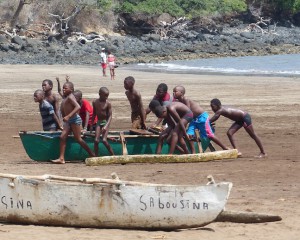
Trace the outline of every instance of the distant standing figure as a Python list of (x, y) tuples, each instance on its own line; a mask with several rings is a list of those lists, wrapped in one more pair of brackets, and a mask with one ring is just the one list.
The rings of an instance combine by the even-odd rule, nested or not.
[(143, 105), (141, 94), (134, 88), (135, 80), (132, 76), (129, 76), (125, 78), (124, 83), (124, 87), (127, 91), (125, 93), (129, 101), (131, 108), (131, 116), (132, 128), (135, 129), (146, 129), (145, 120), (145, 111)]
[(46, 131), (56, 131), (58, 127), (58, 129), (62, 130), (59, 120), (56, 114), (52, 105), (46, 100), (45, 99), (45, 94), (43, 90), (36, 90), (34, 93), (34, 101), (39, 103), (39, 108), (42, 119), (43, 130)]
[(105, 78), (106, 76), (107, 60), (107, 56), (105, 52), (105, 48), (100, 49), (102, 50), (100, 54), (100, 59), (101, 57), (100, 61), (102, 69), (103, 75)]
[(61, 111), (64, 123), (63, 131), (60, 137), (60, 155), (58, 160), (52, 160), (53, 163), (57, 163), (64, 164), (65, 160), (64, 156), (65, 152), (67, 139), (70, 132), (73, 132), (74, 137), (77, 142), (87, 151), (90, 157), (94, 157), (95, 155), (93, 151), (92, 151), (81, 137), (81, 127), (82, 121), (78, 113), (79, 109), (80, 111), (80, 106), (77, 102), (73, 94), (74, 90), (74, 86), (72, 82), (66, 82), (63, 86), (63, 100), (61, 104)]
[(116, 59), (114, 55), (110, 52), (112, 51), (108, 51), (107, 60), (110, 71), (111, 80), (115, 80), (115, 63)]
[[(261, 141), (254, 131), (252, 123), (250, 114), (239, 109), (236, 109), (222, 106), (222, 105), (219, 99), (212, 99), (210, 105), (211, 103), (211, 108), (215, 114), (210, 120), (211, 123), (215, 122), (220, 116), (223, 116), (230, 119), (234, 121), (234, 122), (231, 126), (227, 132), (228, 137), (233, 147), (233, 148), (237, 149), (233, 136), (242, 126), (250, 136), (252, 138), (253, 138), (260, 150), (260, 154), (256, 157), (262, 158), (267, 156), (262, 145)], [(238, 152), (238, 156), (242, 156), (242, 152)]]
[(112, 149), (107, 140), (107, 136), (109, 131), (109, 127), (112, 119), (112, 110), (111, 103), (107, 100), (109, 95), (109, 90), (105, 87), (101, 87), (99, 91), (99, 98), (93, 101), (93, 113), (92, 122), (94, 122), (96, 115), (98, 119), (98, 120), (96, 125), (94, 147), (95, 153), (98, 157), (99, 149), (100, 135), (102, 135), (102, 141), (105, 146), (111, 155), (115, 155)]

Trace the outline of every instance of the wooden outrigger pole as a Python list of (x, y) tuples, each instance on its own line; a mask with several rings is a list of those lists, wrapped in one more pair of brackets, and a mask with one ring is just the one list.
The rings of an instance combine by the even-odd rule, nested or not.
[(230, 150), (227, 150), (211, 152), (195, 154), (174, 155), (164, 154), (160, 155), (156, 154), (136, 155), (127, 155), (111, 156), (97, 157), (87, 158), (85, 161), (87, 166), (94, 166), (101, 165), (116, 164), (139, 163), (180, 163), (197, 162), (201, 162), (217, 160), (228, 159), (233, 159), (238, 157), (238, 152), (235, 148)]

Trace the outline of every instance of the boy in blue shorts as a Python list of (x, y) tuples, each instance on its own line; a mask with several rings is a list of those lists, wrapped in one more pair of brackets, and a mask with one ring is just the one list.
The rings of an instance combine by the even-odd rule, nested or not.
[[(190, 138), (195, 135), (195, 130), (198, 129), (200, 133), (201, 143), (203, 151), (205, 151), (209, 145), (211, 140), (221, 147), (223, 150), (227, 150), (228, 148), (216, 137), (209, 121), (209, 117), (208, 113), (203, 110), (197, 103), (189, 99), (184, 96), (185, 92), (185, 88), (182, 86), (176, 86), (173, 90), (173, 94), (174, 98), (186, 105), (190, 108), (193, 113), (193, 119), (190, 123), (187, 132)], [(190, 141), (190, 145), (192, 153), (195, 153), (195, 150), (194, 145), (192, 141)]]
[(73, 93), (74, 91), (74, 86), (72, 82), (66, 82), (63, 86), (63, 98), (61, 106), (61, 111), (64, 123), (64, 127), (62, 133), (60, 137), (60, 154), (59, 159), (51, 161), (54, 163), (64, 164), (65, 160), (64, 156), (67, 142), (68, 135), (72, 132), (76, 141), (87, 151), (90, 157), (94, 157), (95, 156), (94, 152), (90, 149), (86, 143), (81, 137), (81, 127), (82, 121), (78, 113), (80, 106), (77, 102), (75, 97)]

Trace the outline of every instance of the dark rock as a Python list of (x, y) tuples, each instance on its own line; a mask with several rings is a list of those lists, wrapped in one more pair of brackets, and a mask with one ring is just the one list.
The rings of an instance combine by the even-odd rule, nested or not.
[(0, 35), (0, 44), (3, 43), (8, 43), (9, 42), (5, 35)]
[(2, 51), (6, 51), (6, 52), (10, 50), (10, 46), (9, 48), (10, 45), (7, 43), (2, 43), (0, 44), (0, 48)]
[(11, 40), (11, 42), (18, 45), (23, 46), (25, 42), (23, 40), (20, 36), (14, 36)]
[(15, 52), (19, 52), (21, 50), (22, 46), (20, 46), (20, 45), (15, 43), (11, 43), (9, 46), (9, 49)]
[(250, 32), (242, 32), (240, 35), (245, 38), (250, 39), (254, 39), (255, 38), (255, 34)]

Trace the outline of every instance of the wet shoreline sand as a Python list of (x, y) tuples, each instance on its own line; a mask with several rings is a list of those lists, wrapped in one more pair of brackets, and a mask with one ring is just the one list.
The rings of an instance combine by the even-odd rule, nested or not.
[[(52, 174), (79, 177), (97, 177), (110, 178), (111, 172), (116, 172), (121, 179), (146, 182), (180, 184), (207, 184), (206, 176), (212, 174), (216, 181), (233, 181), (233, 187), (226, 210), (249, 211), (280, 215), (284, 219), (280, 222), (257, 224), (213, 223), (198, 229), (166, 232), (160, 231), (140, 231), (130, 230), (74, 228), (5, 224), (0, 225), (0, 238), (23, 240), (36, 236), (40, 239), (144, 239), (201, 239), (276, 239), (298, 239), (299, 231), (300, 199), (299, 184), (299, 135), (300, 131), (299, 114), (299, 97), (300, 83), (298, 78), (235, 76), (177, 74), (155, 73), (125, 70), (120, 67), (116, 70), (116, 81), (101, 77), (101, 69), (95, 66), (21, 65), (0, 65), (1, 75), (0, 99), (1, 129), (2, 136), (1, 140), (0, 171), (4, 173), (33, 175)], [(244, 155), (243, 158), (202, 163), (179, 164), (135, 164), (89, 167), (81, 163), (68, 163), (63, 166), (45, 163), (34, 162), (28, 158), (18, 138), (11, 138), (21, 130), (41, 130), (41, 121), (37, 105), (33, 100), (33, 92), (41, 86), (42, 79), (53, 79), (56, 92), (55, 76), (59, 76), (62, 82), (66, 74), (70, 75), (75, 88), (83, 91), (83, 97), (91, 100), (98, 97), (98, 91), (101, 86), (106, 86), (110, 91), (109, 99), (113, 108), (113, 118), (111, 130), (129, 129), (130, 125), (130, 107), (124, 92), (123, 79), (130, 75), (136, 78), (136, 88), (142, 95), (145, 108), (155, 93), (156, 87), (161, 82), (168, 84), (170, 91), (177, 85), (185, 85), (187, 97), (199, 102), (210, 115), (213, 115), (208, 103), (211, 99), (217, 97), (225, 104), (241, 108), (250, 112), (256, 132), (261, 138), (268, 155), (267, 159), (257, 159), (253, 157), (259, 150), (253, 141), (242, 128), (236, 135), (237, 142)], [(218, 137), (229, 146), (226, 132), (232, 121), (220, 117), (216, 126)], [(147, 126), (155, 120), (154, 115), (149, 115)]]

